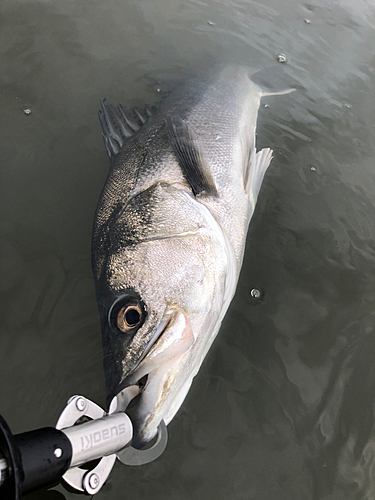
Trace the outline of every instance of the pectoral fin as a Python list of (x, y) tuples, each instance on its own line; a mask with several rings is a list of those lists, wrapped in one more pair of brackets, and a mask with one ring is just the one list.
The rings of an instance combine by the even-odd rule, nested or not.
[(209, 165), (204, 156), (203, 150), (190, 125), (179, 117), (173, 116), (169, 116), (166, 120), (166, 125), (169, 142), (178, 160), (180, 166), (187, 181), (190, 185), (195, 196), (202, 195), (218, 196), (217, 190)]

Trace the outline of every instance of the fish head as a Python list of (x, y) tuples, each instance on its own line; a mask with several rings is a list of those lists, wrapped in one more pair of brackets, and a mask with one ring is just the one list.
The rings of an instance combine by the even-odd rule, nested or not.
[(111, 224), (107, 238), (99, 238), (96, 251), (97, 261), (102, 263), (97, 272), (96, 289), (102, 328), (107, 395), (109, 401), (127, 386), (139, 384), (141, 392), (132, 414), (134, 429), (133, 446), (141, 447), (153, 438), (162, 419), (168, 424), (180, 407), (214, 337), (221, 320), (223, 302), (226, 291), (227, 252), (217, 225), (207, 210), (190, 195), (172, 186), (158, 184), (151, 189), (136, 196)]

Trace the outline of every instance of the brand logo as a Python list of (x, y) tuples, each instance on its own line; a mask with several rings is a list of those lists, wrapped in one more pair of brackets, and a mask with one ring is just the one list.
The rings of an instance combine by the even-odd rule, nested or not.
[(114, 438), (120, 435), (125, 434), (126, 430), (125, 423), (121, 423), (121, 424), (85, 435), (80, 438), (81, 442), (81, 451), (89, 449), (101, 442)]

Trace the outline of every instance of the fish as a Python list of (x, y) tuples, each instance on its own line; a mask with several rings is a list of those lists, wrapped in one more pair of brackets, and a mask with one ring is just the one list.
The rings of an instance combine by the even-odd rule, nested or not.
[(132, 409), (133, 435), (132, 446), (140, 449), (153, 439), (162, 420), (168, 425), (179, 410), (200, 367), (217, 334), (235, 292), (242, 264), (248, 227), (255, 208), (263, 178), (272, 158), (271, 148), (256, 151), (256, 126), (260, 101), (263, 96), (284, 94), (294, 90), (288, 87), (276, 88), (263, 83), (262, 71), (253, 76), (246, 66), (228, 65), (214, 68), (184, 81), (164, 97), (156, 108), (126, 108), (120, 105), (115, 107), (103, 99), (99, 115), (105, 147), (110, 159), (110, 168), (95, 214), (92, 241), (92, 266), (102, 333), (103, 359), (108, 402), (128, 386), (139, 386), (139, 394)]

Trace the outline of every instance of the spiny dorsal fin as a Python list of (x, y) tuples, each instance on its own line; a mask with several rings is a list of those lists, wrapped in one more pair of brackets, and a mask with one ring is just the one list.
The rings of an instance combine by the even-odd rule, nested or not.
[(204, 157), (201, 146), (192, 129), (188, 123), (177, 116), (168, 116), (165, 121), (168, 135), (168, 139), (177, 158), (184, 175), (190, 185), (195, 196), (200, 195), (204, 195), (219, 196), (208, 164)]
[(101, 102), (102, 108), (99, 112), (99, 118), (102, 129), (102, 134), (108, 155), (111, 160), (117, 155), (123, 146), (127, 138), (131, 137), (136, 131), (140, 129), (152, 112), (149, 107), (145, 107), (145, 111), (143, 112), (136, 108), (124, 108), (121, 104), (116, 108), (104, 99)]

